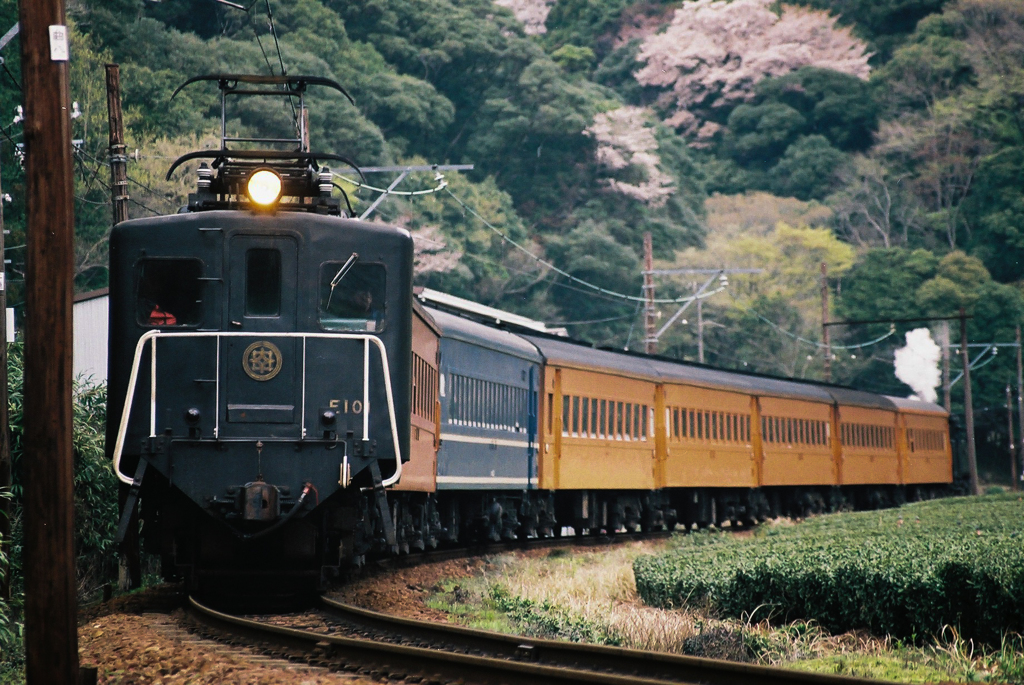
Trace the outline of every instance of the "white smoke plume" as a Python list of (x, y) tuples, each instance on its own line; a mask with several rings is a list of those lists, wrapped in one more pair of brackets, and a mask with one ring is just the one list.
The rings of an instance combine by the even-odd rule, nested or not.
[(941, 349), (933, 340), (928, 328), (919, 328), (906, 333), (906, 346), (895, 351), (895, 376), (914, 390), (914, 398), (935, 403), (937, 399), (936, 388), (940, 385), (941, 373), (939, 366), (941, 356)]

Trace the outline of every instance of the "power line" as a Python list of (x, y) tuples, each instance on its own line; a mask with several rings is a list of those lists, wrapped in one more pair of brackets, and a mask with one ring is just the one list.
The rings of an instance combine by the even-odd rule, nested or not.
[(558, 326), (583, 325), (603, 323), (619, 320), (635, 316), (632, 312), (621, 316), (610, 317), (599, 319), (579, 321), (549, 322), (545, 322), (545, 326)]
[(270, 3), (270, 0), (265, 0), (265, 4), (270, 28), (275, 44), (282, 76), (287, 76), (287, 71), (284, 62), (274, 20)]
[(251, 10), (252, 6), (247, 10), (245, 10), (249, 23), (252, 28), (259, 47), (270, 72), (270, 75), (275, 75), (273, 67), (265, 50), (257, 30), (256, 25), (249, 10)]
[[(631, 296), (601, 287), (578, 278), (559, 268), (547, 261), (535, 255), (489, 222), (452, 192), (450, 188), (445, 188), (446, 192), (460, 205), (478, 219), (493, 232), (535, 261), (578, 284), (611, 297), (632, 302), (645, 302), (648, 300), (643, 297)], [(653, 299), (654, 303), (662, 304), (687, 302), (696, 299), (692, 296), (671, 299)]]
[[(160, 216), (165, 213), (153, 209), (129, 196), (128, 201), (148, 211), (156, 216)], [(98, 176), (94, 178), (102, 187), (108, 191), (110, 191), (110, 186), (101, 180), (100, 180)]]
[[(825, 344), (805, 338), (786, 330), (777, 324), (756, 312), (752, 312), (756, 317), (779, 332), (796, 340), (819, 348), (824, 348)], [(833, 349), (859, 349), (877, 344), (886, 339), (894, 335), (896, 331), (893, 327), (889, 332), (879, 338), (861, 343), (846, 345), (829, 345)]]
[[(536, 284), (546, 284), (580, 293), (619, 305), (628, 304), (616, 299), (601, 295), (592, 291), (585, 290), (571, 286), (553, 279), (544, 278), (536, 281)], [(532, 277), (536, 275), (535, 272), (530, 272), (505, 265), (492, 259), (479, 255), (467, 252), (463, 252), (462, 256), (481, 261), (517, 274)], [(436, 244), (436, 241), (428, 241)]]

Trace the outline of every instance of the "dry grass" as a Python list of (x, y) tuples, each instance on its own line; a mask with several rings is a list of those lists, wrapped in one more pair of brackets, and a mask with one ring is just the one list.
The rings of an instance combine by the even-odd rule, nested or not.
[(998, 682), (1017, 682), (1005, 674), (1020, 671), (1024, 660), (1017, 652), (1022, 645), (1018, 640), (997, 653), (981, 658), (955, 636), (943, 636), (934, 646), (922, 648), (856, 631), (833, 636), (813, 622), (799, 621), (783, 625), (772, 623), (764, 610), (739, 620), (718, 618), (707, 608), (692, 607), (675, 610), (656, 609), (643, 605), (637, 594), (631, 565), (636, 556), (659, 551), (673, 542), (643, 542), (595, 551), (591, 549), (555, 550), (544, 556), (493, 558), (475, 594), (487, 596), (483, 587), (501, 586), (511, 595), (542, 605), (551, 605), (600, 628), (620, 646), (633, 648), (744, 661), (815, 671), (872, 677), (909, 683), (968, 681), (980, 675)]
[(643, 649), (681, 653), (684, 640), (700, 633), (701, 618), (692, 611), (665, 611), (645, 606), (637, 596), (631, 564), (637, 555), (657, 551), (665, 544), (644, 542), (625, 545), (598, 552), (574, 550), (564, 553), (562, 549), (545, 557), (523, 559), (496, 570), (490, 581), (500, 583), (512, 594), (540, 603), (547, 601), (589, 621), (604, 626), (621, 640), (622, 646)]

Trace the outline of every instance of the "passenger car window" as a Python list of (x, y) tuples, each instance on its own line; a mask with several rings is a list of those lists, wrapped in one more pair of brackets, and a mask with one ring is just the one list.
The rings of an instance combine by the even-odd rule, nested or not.
[(202, 263), (199, 259), (147, 258), (137, 261), (136, 311), (138, 323), (144, 326), (197, 326), (202, 320)]
[(324, 262), (320, 272), (319, 321), (324, 330), (376, 332), (382, 329), (385, 315), (386, 271), (384, 265), (355, 263), (338, 279), (346, 262)]

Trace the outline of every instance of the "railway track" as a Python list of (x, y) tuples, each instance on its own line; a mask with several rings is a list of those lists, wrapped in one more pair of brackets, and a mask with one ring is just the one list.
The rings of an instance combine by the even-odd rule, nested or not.
[(336, 671), (351, 672), (389, 680), (432, 684), (467, 683), (517, 685), (540, 685), (572, 683), (662, 685), (669, 683), (702, 683), (710, 685), (780, 685), (784, 684), (827, 685), (865, 685), (882, 681), (790, 671), (770, 667), (610, 647), (528, 638), (394, 617), (322, 598), (317, 611), (296, 617), (287, 626), (262, 618), (243, 617), (215, 611), (190, 598), (187, 610), (192, 629), (204, 637), (234, 644), (245, 644), (269, 655)]

